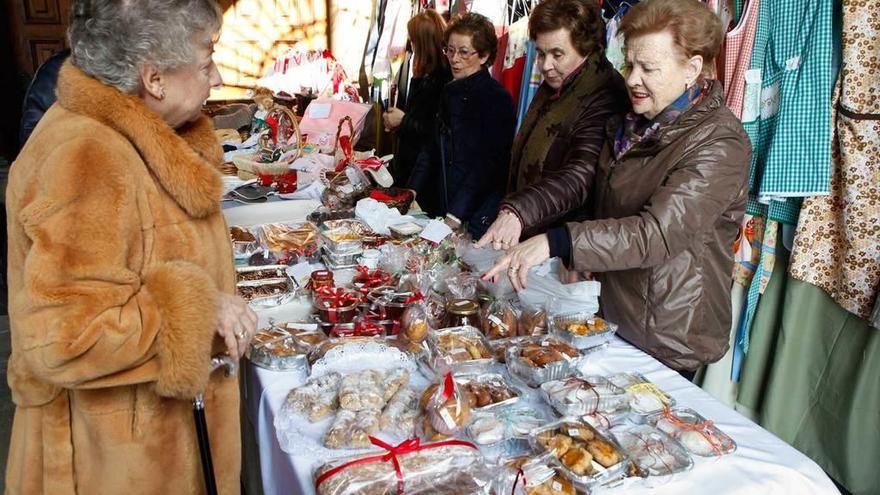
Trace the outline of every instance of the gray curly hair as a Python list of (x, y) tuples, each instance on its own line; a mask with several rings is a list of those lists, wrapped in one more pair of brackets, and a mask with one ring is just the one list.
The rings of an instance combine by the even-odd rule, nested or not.
[(222, 24), (222, 13), (214, 0), (76, 0), (71, 11), (68, 37), (73, 63), (87, 74), (125, 93), (134, 94), (141, 86), (139, 69), (146, 63), (154, 64), (160, 70), (173, 69), (192, 62), (196, 45), (211, 39), (219, 30)]

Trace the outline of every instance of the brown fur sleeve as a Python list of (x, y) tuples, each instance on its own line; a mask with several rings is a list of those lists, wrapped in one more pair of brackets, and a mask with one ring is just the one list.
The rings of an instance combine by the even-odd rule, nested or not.
[(160, 365), (159, 375), (156, 384), (156, 390), (159, 395), (180, 398), (190, 398), (204, 389), (207, 384), (211, 350), (216, 324), (216, 309), (218, 294), (213, 282), (203, 270), (191, 263), (177, 261), (162, 264), (145, 276), (145, 287), (157, 304), (161, 318), (157, 348)]

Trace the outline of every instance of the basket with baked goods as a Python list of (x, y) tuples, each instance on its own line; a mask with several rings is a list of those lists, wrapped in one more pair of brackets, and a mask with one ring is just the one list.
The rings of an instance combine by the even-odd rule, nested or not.
[(648, 478), (651, 485), (661, 484), (670, 480), (672, 476), (690, 469), (693, 465), (693, 460), (681, 444), (661, 430), (649, 425), (638, 425), (636, 426), (621, 426), (611, 430), (612, 434), (630, 458), (631, 463), (627, 473), (630, 477)]
[(466, 429), (467, 436), (477, 445), (486, 456), (492, 458), (502, 455), (511, 455), (521, 453), (529, 450), (529, 436), (532, 430), (545, 424), (550, 419), (550, 415), (542, 409), (526, 404), (516, 404), (512, 406), (474, 413)]
[(436, 374), (440, 375), (453, 371), (457, 373), (464, 373), (473, 372), (478, 373), (488, 371), (495, 361), (494, 356), (486, 339), (478, 329), (468, 326), (463, 326), (443, 329), (429, 332), (427, 340), (427, 363)]
[(618, 373), (609, 377), (608, 380), (625, 391), (627, 395), (632, 415), (631, 419), (638, 423), (644, 423), (650, 415), (661, 413), (666, 409), (675, 405), (675, 399), (655, 385), (640, 373), (630, 372), (632, 373)]
[(565, 418), (536, 429), (531, 434), (531, 444), (537, 451), (550, 453), (554, 461), (573, 482), (580, 488), (588, 489), (622, 476), (628, 463), (628, 458), (621, 446), (611, 437), (604, 434), (590, 425), (576, 418)]
[(546, 336), (527, 340), (509, 347), (506, 356), (506, 362), (509, 372), (532, 387), (537, 387), (546, 382), (560, 379), (570, 376), (575, 373), (582, 358), (581, 352), (569, 344), (552, 336)]
[(397, 445), (392, 445), (373, 438), (372, 443), (382, 449), (375, 452), (349, 458), (333, 460), (318, 467), (314, 474), (315, 486), (317, 495), (382, 495), (394, 493), (412, 495), (489, 495), (493, 493), (492, 484), (494, 473), (489, 467), (477, 448), (469, 442), (453, 439), (423, 444), (417, 439), (411, 439)]
[(256, 334), (249, 346), (247, 356), (250, 361), (260, 367), (276, 371), (307, 370), (308, 366), (307, 354), (317, 345), (326, 340), (326, 336), (317, 329), (317, 325), (310, 323), (289, 322), (280, 324), (273, 324), (269, 327), (261, 330)]
[(522, 455), (505, 459), (500, 464), (500, 471), (497, 479), (498, 493), (505, 495), (574, 495), (584, 492), (578, 490), (573, 483), (560, 468), (556, 466), (550, 453), (540, 455)]
[(624, 390), (614, 385), (604, 378), (597, 376), (573, 376), (562, 379), (548, 382), (541, 385), (541, 390), (548, 403), (563, 416), (579, 416), (600, 413), (612, 414), (624, 411), (629, 408), (628, 397)]
[(736, 444), (732, 438), (718, 428), (712, 421), (708, 421), (700, 414), (690, 408), (668, 408), (647, 418), (648, 422), (679, 441), (680, 444), (692, 454), (705, 457), (718, 456), (734, 452), (736, 448)]
[(585, 349), (595, 347), (607, 343), (617, 331), (618, 326), (592, 314), (584, 313), (563, 313), (556, 314), (549, 318), (550, 333), (556, 335), (570, 343), (579, 349)]

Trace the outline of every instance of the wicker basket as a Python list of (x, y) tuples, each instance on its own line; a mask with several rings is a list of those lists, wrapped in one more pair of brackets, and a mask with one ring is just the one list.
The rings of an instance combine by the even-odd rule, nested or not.
[(378, 187), (370, 190), (369, 197), (383, 203), (390, 208), (396, 208), (402, 215), (406, 215), (409, 211), (415, 199), (415, 191), (410, 189), (391, 187), (388, 188)]
[[(290, 137), (296, 135), (296, 146), (295, 153), (283, 160), (268, 162), (260, 161), (260, 154), (245, 155), (233, 157), (232, 161), (238, 169), (238, 177), (245, 180), (253, 178), (260, 174), (279, 175), (287, 171), (291, 163), (302, 154), (302, 137), (299, 127), (297, 118), (291, 110), (277, 104), (268, 113), (266, 118), (275, 117), (278, 122), (278, 133), (282, 142), (288, 142)], [(263, 138), (260, 144), (267, 151), (272, 151), (268, 136)]]

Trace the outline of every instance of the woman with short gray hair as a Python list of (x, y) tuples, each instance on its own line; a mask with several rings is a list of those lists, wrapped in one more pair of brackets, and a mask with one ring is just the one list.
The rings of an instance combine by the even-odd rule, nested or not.
[(72, 54), (59, 73), (56, 102), (39, 123), (12, 168), (7, 193), (11, 345), (8, 375), (16, 408), (6, 474), (6, 493), (201, 493), (205, 491), (190, 403), (192, 396), (204, 393), (219, 494), (239, 493), (240, 434), (237, 380), (208, 375), (211, 355), (222, 351), (238, 360), (256, 331), (256, 316), (234, 292), (235, 281), (227, 227), (219, 208), (222, 186), (218, 169), (223, 157), (210, 120), (200, 113), (204, 102), (222, 80), (211, 57), (223, 16), (213, 0), (75, 0), (68, 34)]

